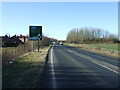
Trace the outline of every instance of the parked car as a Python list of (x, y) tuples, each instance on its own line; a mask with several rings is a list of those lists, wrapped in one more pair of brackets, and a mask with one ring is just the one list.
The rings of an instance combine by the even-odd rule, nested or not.
[(73, 44), (77, 44), (77, 42), (75, 41), (73, 41), (69, 43)]

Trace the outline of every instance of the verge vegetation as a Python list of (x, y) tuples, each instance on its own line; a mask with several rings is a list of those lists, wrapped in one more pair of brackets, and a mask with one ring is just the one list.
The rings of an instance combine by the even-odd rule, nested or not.
[(85, 50), (87, 50), (93, 52), (102, 54), (110, 56), (117, 57), (117, 58), (120, 57), (120, 49), (119, 48), (120, 44), (75, 44), (65, 43), (65, 45), (66, 45), (79, 48)]
[(45, 58), (49, 48), (50, 48), (50, 46), (48, 46), (46, 47), (42, 48), (44, 49), (40, 49), (40, 52), (34, 51), (36, 52), (31, 52), (28, 54), (15, 60), (13, 63), (6, 65), (8, 66), (3, 66), (3, 70), (1, 71), (3, 71), (2, 76), (3, 80), (1, 81), (3, 81), (2, 86), (3, 84), (3, 88), (35, 88), (37, 83), (38, 78), (39, 79), (44, 68), (45, 62)]
[(0, 49), (2, 53), (0, 53), (2, 57), (2, 87), (5, 88), (34, 88), (38, 87), (36, 85), (40, 82), (38, 82), (44, 69), (46, 56), (50, 47), (50, 44), (54, 41), (56, 41), (56, 39), (51, 38), (44, 36), (43, 35), (43, 39), (40, 42), (40, 51), (38, 52), (37, 53), (38, 43), (37, 41), (34, 41), (34, 45), (33, 46), (33, 41), (29, 41), (29, 40), (24, 44), (20, 44), (19, 46), (15, 47), (3, 47)]

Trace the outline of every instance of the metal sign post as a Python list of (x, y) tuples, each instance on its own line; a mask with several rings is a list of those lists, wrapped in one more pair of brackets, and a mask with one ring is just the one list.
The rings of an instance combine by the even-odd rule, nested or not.
[(38, 53), (39, 51), (40, 45), (40, 41), (41, 35), (39, 33), (37, 37), (38, 41)]
[(38, 38), (38, 51), (39, 53), (40, 44), (40, 40)]
[(32, 47), (34, 53), (34, 40), (33, 42), (33, 49)]
[(33, 53), (34, 49), (34, 41), (32, 41), (31, 44), (31, 50)]

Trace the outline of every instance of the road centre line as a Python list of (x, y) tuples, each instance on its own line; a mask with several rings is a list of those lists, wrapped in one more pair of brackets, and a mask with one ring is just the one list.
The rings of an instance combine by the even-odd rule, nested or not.
[(66, 50), (75, 54), (76, 54), (76, 55), (89, 60), (96, 64), (105, 68), (118, 74), (120, 74), (120, 73), (106, 66), (101, 64), (102, 63), (110, 66), (118, 70), (118, 67), (107, 63), (102, 61), (102, 62), (92, 58), (88, 56), (86, 58), (86, 55), (80, 54), (74, 51), (68, 49)]

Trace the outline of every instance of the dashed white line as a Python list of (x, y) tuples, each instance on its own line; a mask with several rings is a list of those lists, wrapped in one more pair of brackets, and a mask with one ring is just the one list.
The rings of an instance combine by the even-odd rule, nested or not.
[(51, 67), (52, 71), (51, 69), (52, 73), (52, 86), (53, 88), (57, 88), (56, 85), (56, 81), (54, 69), (53, 60), (53, 46), (51, 49)]

